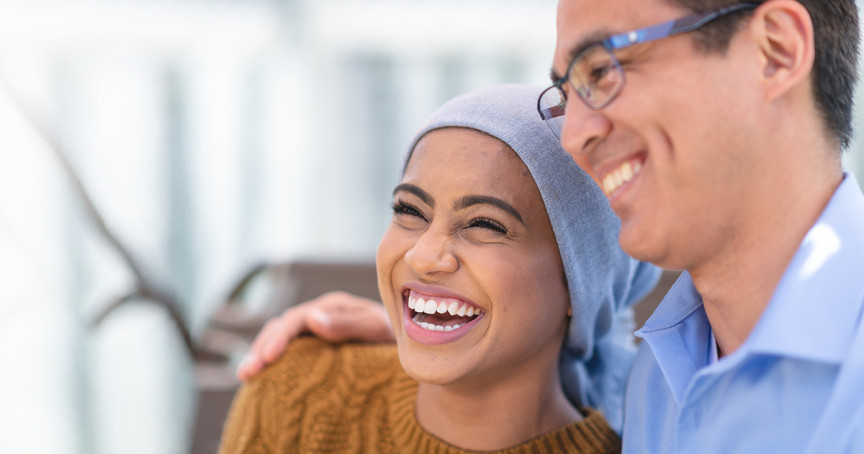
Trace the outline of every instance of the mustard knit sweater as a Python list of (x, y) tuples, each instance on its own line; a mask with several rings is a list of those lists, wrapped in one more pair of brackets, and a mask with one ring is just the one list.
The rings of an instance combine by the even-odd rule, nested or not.
[[(454, 447), (425, 432), (417, 423), (414, 412), (417, 382), (407, 376), (401, 367), (394, 345), (370, 344), (330, 344), (314, 338), (302, 338), (294, 341), (282, 358), (253, 380), (241, 388), (232, 405), (222, 438), (220, 453), (438, 453), (442, 454), (475, 453)], [(579, 409), (586, 415), (585, 419), (498, 453), (605, 453), (620, 452), (620, 438), (609, 428), (601, 414), (589, 409)]]

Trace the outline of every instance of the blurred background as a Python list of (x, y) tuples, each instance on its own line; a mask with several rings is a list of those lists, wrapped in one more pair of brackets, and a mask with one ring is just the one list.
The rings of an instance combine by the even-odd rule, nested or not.
[[(215, 358), (207, 332), (231, 299), (268, 300), (267, 285), (243, 285), (269, 264), (330, 262), (367, 267), (389, 218), (390, 191), (396, 182), (403, 148), (428, 114), (452, 96), (489, 84), (507, 82), (546, 84), (554, 44), (555, 0), (63, 0), (0, 0), (0, 441), (1, 453), (183, 453), (191, 450), (204, 412), (201, 397), (218, 385), (202, 365), (212, 358), (234, 367), (245, 345), (229, 339)], [(864, 176), (864, 144), (859, 138), (845, 157), (847, 170)], [(860, 125), (863, 100), (859, 89), (857, 121)]]

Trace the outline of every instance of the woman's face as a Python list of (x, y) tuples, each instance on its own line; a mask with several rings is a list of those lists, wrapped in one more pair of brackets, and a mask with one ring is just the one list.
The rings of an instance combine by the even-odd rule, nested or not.
[(418, 381), (439, 384), (481, 383), (514, 374), (525, 368), (556, 364), (567, 324), (566, 315), (569, 303), (559, 251), (540, 194), (527, 168), (511, 149), (498, 139), (471, 129), (449, 128), (431, 131), (418, 143), (400, 184), (394, 191), (394, 216), (376, 252), (379, 288), (393, 325), (403, 368)]

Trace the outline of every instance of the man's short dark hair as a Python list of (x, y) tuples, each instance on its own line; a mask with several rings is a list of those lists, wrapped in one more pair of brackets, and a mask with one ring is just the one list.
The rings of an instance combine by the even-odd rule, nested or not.
[[(857, 77), (859, 34), (858, 12), (855, 0), (798, 0), (809, 12), (814, 27), (815, 57), (813, 73), (813, 91), (818, 109), (827, 127), (834, 135), (841, 148), (845, 149), (849, 146), (853, 133), (852, 123), (854, 90)], [(732, 37), (741, 25), (741, 20), (720, 20), (712, 22), (695, 33), (696, 45), (706, 51), (725, 52)], [(705, 11), (737, 3), (729, 0), (670, 0), (672, 3), (694, 11)], [(750, 12), (743, 12), (733, 16), (740, 17)]]

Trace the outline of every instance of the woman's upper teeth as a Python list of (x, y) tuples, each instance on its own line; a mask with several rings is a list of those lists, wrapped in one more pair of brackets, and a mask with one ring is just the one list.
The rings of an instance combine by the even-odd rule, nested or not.
[(408, 298), (408, 307), (416, 312), (429, 314), (440, 313), (448, 313), (453, 316), (464, 316), (469, 317), (481, 314), (483, 310), (467, 303), (452, 299), (434, 298), (425, 298), (418, 296), (411, 292)]

